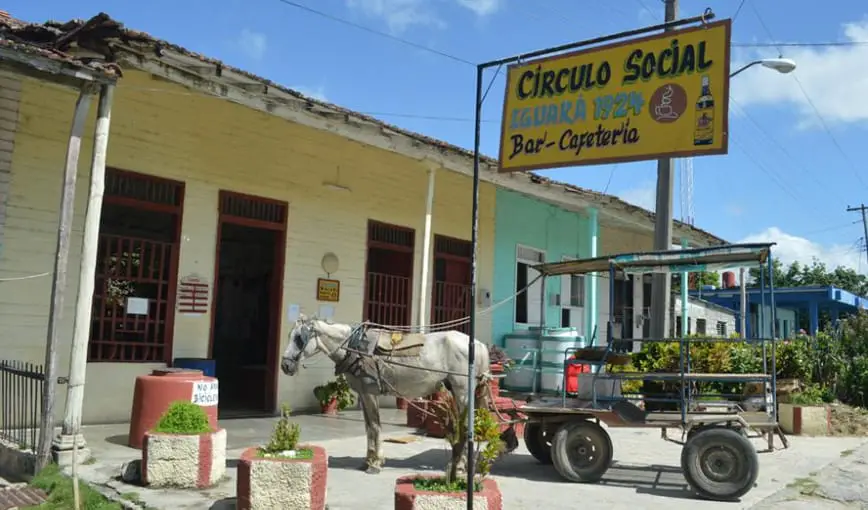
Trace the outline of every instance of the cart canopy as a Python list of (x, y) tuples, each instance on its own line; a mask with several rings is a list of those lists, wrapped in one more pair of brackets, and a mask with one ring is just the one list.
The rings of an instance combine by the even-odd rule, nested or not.
[(539, 264), (532, 267), (543, 276), (551, 276), (600, 272), (608, 272), (611, 266), (627, 274), (656, 273), (705, 272), (742, 268), (756, 268), (767, 262), (771, 248), (776, 243), (753, 243), (749, 244), (731, 244), (712, 247), (675, 250), (629, 253), (592, 258)]

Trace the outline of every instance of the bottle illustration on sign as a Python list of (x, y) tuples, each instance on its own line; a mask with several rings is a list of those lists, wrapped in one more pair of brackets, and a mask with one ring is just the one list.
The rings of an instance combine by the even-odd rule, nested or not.
[(711, 145), (714, 140), (714, 99), (711, 94), (708, 74), (701, 77), (701, 92), (696, 104), (694, 135), (694, 146), (707, 145)]

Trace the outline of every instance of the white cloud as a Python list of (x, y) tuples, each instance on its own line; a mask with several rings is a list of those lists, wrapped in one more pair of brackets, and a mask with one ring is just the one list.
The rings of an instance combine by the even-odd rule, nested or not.
[[(790, 75), (784, 75), (771, 70), (758, 67), (747, 71), (732, 80), (732, 95), (741, 106), (753, 104), (788, 104), (794, 106), (801, 118), (801, 127), (814, 127), (819, 124), (813, 109), (799, 86), (799, 82), (826, 122), (842, 124), (864, 122), (868, 121), (868, 101), (864, 101), (864, 93), (868, 88), (868, 67), (859, 64), (868, 61), (868, 44), (848, 46), (818, 47), (783, 47), (785, 57), (796, 61), (797, 69)], [(868, 18), (858, 22), (847, 23), (842, 26), (845, 41), (868, 41)], [(733, 71), (753, 60), (778, 56), (775, 48), (734, 56), (732, 67)]]
[(328, 100), (325, 93), (325, 90), (323, 86), (318, 86), (315, 88), (311, 88), (303, 86), (294, 86), (290, 88), (304, 95), (309, 97), (320, 101), (327, 102)]
[(655, 211), (656, 195), (656, 186), (653, 184), (649, 184), (638, 187), (629, 189), (624, 191), (619, 194), (619, 198), (634, 205), (644, 208), (650, 211)]
[(468, 9), (480, 16), (486, 16), (494, 13), (500, 8), (501, 0), (456, 0), (459, 5)]
[(815, 258), (826, 265), (830, 269), (840, 266), (848, 267), (865, 273), (867, 265), (861, 264), (865, 253), (854, 243), (834, 244), (826, 246), (811, 241), (805, 238), (786, 233), (777, 227), (771, 227), (761, 232), (747, 236), (738, 242), (740, 243), (763, 242), (773, 242), (778, 243), (772, 249), (773, 256), (781, 261), (785, 266), (795, 261), (808, 264)]
[[(430, 26), (436, 28), (444, 28), (448, 25), (438, 16), (434, 7), (436, 2), (429, 0), (346, 0), (346, 5), (350, 8), (359, 10), (370, 16), (384, 19), (390, 30), (394, 33), (402, 32), (412, 25)], [(449, 0), (481, 17), (493, 14), (501, 7), (503, 0)]]
[(238, 44), (242, 51), (250, 58), (254, 60), (261, 60), (265, 55), (267, 48), (267, 39), (264, 34), (252, 31), (248, 29), (243, 29), (238, 39)]

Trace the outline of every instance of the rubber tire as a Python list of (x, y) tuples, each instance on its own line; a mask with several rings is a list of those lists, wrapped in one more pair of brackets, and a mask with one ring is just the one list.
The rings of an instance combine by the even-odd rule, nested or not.
[[(557, 430), (552, 439), (552, 458), (554, 467), (562, 477), (571, 482), (584, 483), (592, 483), (600, 481), (611, 465), (613, 456), (613, 445), (610, 437), (604, 428), (592, 421), (583, 420), (565, 423)], [(590, 467), (580, 468), (572, 464), (568, 454), (570, 441), (579, 435), (584, 435), (590, 439), (598, 451), (598, 460)]]
[[(686, 443), (682, 450), (681, 459), (681, 466), (686, 480), (691, 488), (702, 498), (717, 501), (730, 501), (737, 500), (751, 490), (755, 485), (759, 471), (759, 458), (755, 447), (744, 434), (731, 428), (721, 427), (708, 427), (698, 431)], [(704, 450), (715, 445), (724, 446), (734, 451), (734, 456), (739, 464), (737, 470), (741, 472), (738, 480), (731, 482), (720, 482), (709, 479), (703, 472), (700, 465), (700, 456)]]
[(524, 429), (523, 437), (526, 447), (533, 457), (541, 463), (548, 465), (552, 464), (551, 442), (550, 437), (546, 437), (545, 428), (541, 423), (526, 423)]

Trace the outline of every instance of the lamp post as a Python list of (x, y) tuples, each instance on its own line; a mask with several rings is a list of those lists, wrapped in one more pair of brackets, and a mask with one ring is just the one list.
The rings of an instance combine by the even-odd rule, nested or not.
[[(655, 250), (667, 250), (671, 248), (672, 226), (672, 200), (674, 175), (672, 171), (674, 164), (672, 159), (658, 160), (658, 181), (656, 203), (657, 216), (655, 220)], [(670, 282), (665, 276), (654, 274), (652, 278), (651, 327), (651, 338), (665, 338), (668, 330), (668, 320), (666, 315), (669, 308), (669, 301)], [(771, 58), (753, 61), (731, 73), (730, 78), (734, 77), (751, 67), (758, 65), (774, 70), (782, 74), (789, 73), (796, 69), (796, 64), (793, 60), (784, 58)], [(667, 21), (675, 18), (677, 0), (667, 0)], [(744, 284), (741, 289), (744, 293)]]
[(787, 74), (796, 69), (796, 64), (793, 60), (785, 58), (772, 58), (770, 59), (764, 59), (753, 61), (730, 74), (730, 78), (734, 77), (744, 71), (756, 65), (761, 65), (767, 68), (772, 69), (782, 74)]

